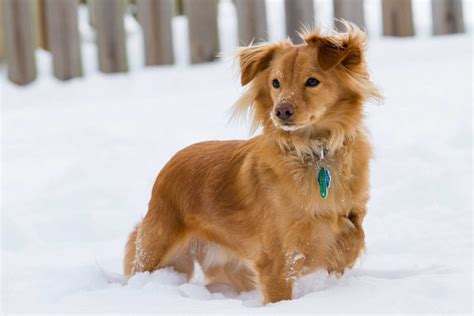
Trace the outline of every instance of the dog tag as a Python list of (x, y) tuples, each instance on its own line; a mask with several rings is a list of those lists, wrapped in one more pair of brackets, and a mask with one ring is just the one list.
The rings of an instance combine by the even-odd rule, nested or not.
[(331, 184), (331, 178), (329, 170), (326, 168), (320, 168), (318, 173), (318, 177), (317, 180), (319, 184), (320, 188), (320, 194), (323, 199), (326, 199), (328, 194), (328, 190)]

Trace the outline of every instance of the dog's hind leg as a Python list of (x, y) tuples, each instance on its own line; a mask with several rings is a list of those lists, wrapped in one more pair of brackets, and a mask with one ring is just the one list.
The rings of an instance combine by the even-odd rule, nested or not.
[(137, 225), (130, 236), (126, 246), (124, 262), (124, 273), (127, 275), (132, 275), (138, 272), (153, 271), (164, 266), (180, 248), (186, 240), (184, 233), (184, 227), (177, 219), (172, 211), (165, 212), (162, 210), (150, 209), (142, 222)]
[(127, 242), (125, 248), (125, 253), (123, 263), (124, 274), (130, 276), (128, 275), (132, 275), (132, 271), (134, 266), (135, 256), (136, 245), (135, 244), (137, 236), (138, 226), (139, 228), (140, 223), (135, 226), (133, 230), (130, 234)]
[(194, 271), (194, 257), (192, 245), (189, 241), (188, 244), (183, 247), (175, 252), (169, 257), (164, 265), (172, 267), (176, 272), (180, 273), (185, 274), (188, 281), (192, 278)]

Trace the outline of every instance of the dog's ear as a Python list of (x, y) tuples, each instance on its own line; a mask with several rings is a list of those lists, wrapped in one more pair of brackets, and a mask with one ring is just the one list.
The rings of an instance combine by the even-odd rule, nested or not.
[(261, 44), (253, 46), (243, 47), (238, 50), (238, 58), (240, 63), (241, 77), (241, 84), (244, 85), (248, 84), (258, 73), (266, 69), (270, 64), (275, 54), (279, 49), (283, 47), (283, 41), (282, 43), (272, 44)]
[(361, 50), (357, 47), (351, 47), (344, 43), (341, 44), (330, 41), (322, 40), (318, 46), (318, 63), (323, 70), (329, 70), (335, 67), (340, 64), (349, 69), (353, 66), (358, 65), (362, 60), (362, 54)]
[(345, 33), (337, 33), (334, 35), (321, 35), (317, 32), (307, 34), (304, 38), (305, 42), (309, 45), (317, 48), (317, 58), (319, 66), (326, 71), (334, 68), (339, 65), (341, 65), (349, 69), (360, 64), (363, 60), (363, 54), (366, 44), (366, 34), (356, 27), (350, 24), (346, 24), (347, 32)]

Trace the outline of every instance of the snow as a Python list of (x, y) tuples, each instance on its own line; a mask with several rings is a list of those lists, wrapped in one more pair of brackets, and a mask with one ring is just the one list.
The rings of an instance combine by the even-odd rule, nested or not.
[[(472, 34), (435, 37), (428, 36), (429, 24), (416, 25), (422, 35), (408, 40), (377, 37), (379, 20), (369, 19), (369, 61), (373, 78), (381, 87), (386, 98), (384, 105), (367, 104), (366, 110), (375, 156), (371, 166), (371, 198), (365, 223), (367, 249), (357, 265), (340, 279), (320, 272), (301, 278), (295, 287), (295, 300), (262, 306), (259, 291), (237, 294), (224, 287), (207, 290), (199, 273), (190, 283), (169, 268), (136, 275), (127, 281), (121, 274), (123, 250), (128, 234), (145, 213), (153, 182), (161, 167), (180, 148), (202, 140), (248, 138), (248, 125), (228, 124), (229, 110), (242, 91), (238, 84), (235, 66), (230, 58), (211, 64), (188, 66), (186, 39), (184, 35), (175, 38), (178, 65), (142, 69), (137, 26), (131, 20), (127, 21), (132, 72), (120, 75), (102, 75), (95, 71), (95, 48), (86, 42), (83, 47), (86, 77), (68, 82), (58, 82), (49, 76), (50, 58), (45, 52), (38, 52), (40, 79), (30, 86), (18, 87), (8, 83), (2, 74), (1, 91), (2, 115), (2, 311), (40, 313), (60, 312), (109, 313), (159, 312), (164, 313), (235, 313), (256, 314), (341, 312), (346, 313), (390, 312), (409, 313), (471, 313), (472, 302)], [(221, 36), (225, 56), (230, 56), (236, 42), (232, 7), (226, 2), (220, 9), (220, 25), (230, 33)], [(280, 2), (271, 4), (269, 15), (272, 41), (281, 37)], [(417, 1), (415, 14), (419, 23), (427, 20), (427, 1)], [(173, 22), (175, 31), (185, 32), (185, 19), (179, 18)], [(320, 12), (329, 12), (328, 2), (319, 1)], [(471, 20), (472, 2), (466, 6), (468, 26)], [(378, 10), (375, 1), (367, 1), (369, 10)], [(87, 24), (80, 27), (87, 39)]]

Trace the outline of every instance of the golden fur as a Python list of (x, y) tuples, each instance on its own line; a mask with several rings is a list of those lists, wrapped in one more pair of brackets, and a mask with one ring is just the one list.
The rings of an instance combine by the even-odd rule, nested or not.
[[(240, 290), (262, 289), (266, 303), (291, 299), (293, 282), (299, 276), (320, 269), (340, 274), (347, 268), (352, 266), (364, 247), (364, 233), (362, 225), (369, 193), (368, 168), (371, 150), (362, 121), (363, 115), (363, 103), (368, 99), (381, 97), (370, 80), (364, 57), (367, 35), (352, 25), (346, 23), (347, 31), (343, 33), (321, 34), (318, 30), (304, 34), (305, 45), (294, 45), (288, 41), (241, 48), (238, 53), (240, 64), (242, 85), (249, 85), (248, 89), (236, 104), (236, 110), (252, 113), (254, 129), (263, 126), (263, 134), (246, 141), (212, 141), (195, 144), (180, 151), (163, 168), (155, 182), (147, 214), (131, 233), (125, 252), (124, 270), (127, 275), (169, 266), (191, 278), (195, 259), (199, 262), (209, 283), (224, 282)], [(316, 178), (321, 151), (327, 149), (327, 165), (332, 175), (332, 183), (327, 199), (321, 198)], [(294, 108), (294, 117), (288, 127), (274, 116), (275, 107), (283, 102), (290, 103)], [(316, 77), (321, 83), (315, 87), (304, 86), (308, 77)], [(277, 89), (271, 86), (274, 79), (281, 81), (281, 87)]]

